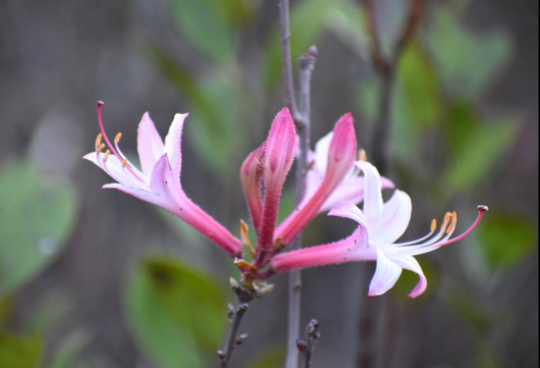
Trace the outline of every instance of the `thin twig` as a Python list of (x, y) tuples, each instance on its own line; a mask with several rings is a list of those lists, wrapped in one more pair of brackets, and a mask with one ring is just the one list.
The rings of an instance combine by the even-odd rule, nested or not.
[(297, 340), (297, 347), (299, 351), (303, 353), (304, 357), (304, 368), (311, 368), (312, 364), (312, 359), (314, 351), (315, 345), (320, 336), (319, 328), (319, 324), (316, 319), (312, 319), (309, 323), (306, 329), (306, 340), (301, 339)]
[(230, 328), (229, 333), (225, 347), (223, 350), (217, 351), (221, 361), (220, 368), (227, 368), (231, 359), (233, 353), (236, 346), (241, 344), (247, 336), (246, 334), (238, 335), (239, 328), (243, 317), (249, 306), (249, 303), (245, 302), (240, 302), (235, 309), (231, 304), (229, 308)]
[[(302, 56), (299, 60), (300, 100), (300, 106), (301, 124), (297, 124), (299, 135), (299, 155), (297, 160), (296, 173), (296, 181), (295, 204), (299, 205), (304, 197), (306, 185), (306, 175), (309, 168), (308, 153), (310, 142), (310, 92), (311, 78), (317, 54), (316, 46), (312, 46), (307, 53)], [(288, 336), (286, 366), (288, 368), (294, 368), (298, 367), (298, 352), (296, 344), (300, 331), (301, 287), (302, 289), (301, 270), (292, 270), (289, 275), (289, 281)], [(301, 246), (301, 234), (299, 234), (290, 246), (290, 250), (298, 250)]]
[(280, 27), (280, 46), (281, 54), (282, 76), (285, 88), (285, 96), (287, 105), (296, 124), (301, 124), (302, 119), (297, 108), (294, 87), (292, 68), (290, 45), (290, 38), (289, 5), (289, 0), (280, 0), (279, 5)]

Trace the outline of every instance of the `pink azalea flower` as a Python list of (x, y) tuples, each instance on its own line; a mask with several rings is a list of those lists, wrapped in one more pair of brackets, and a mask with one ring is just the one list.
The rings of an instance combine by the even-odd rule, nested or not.
[[(319, 140), (315, 146), (315, 151), (308, 151), (308, 161), (310, 164), (310, 168), (306, 175), (306, 189), (303, 200), (297, 207), (294, 213), (292, 214), (280, 224), (276, 231), (279, 235), (283, 230), (295, 217), (299, 211), (309, 203), (317, 193), (324, 181), (327, 167), (330, 145), (334, 135), (333, 130)], [(363, 200), (364, 194), (364, 178), (361, 174), (361, 170), (357, 167), (353, 161), (350, 168), (341, 181), (322, 205), (316, 213), (326, 212), (339, 205), (347, 203), (359, 204)], [(387, 178), (381, 177), (382, 189), (387, 189), (394, 188), (394, 184)]]
[(437, 228), (436, 221), (432, 221), (430, 233), (424, 237), (413, 241), (397, 243), (397, 239), (405, 232), (410, 220), (412, 207), (410, 197), (404, 192), (396, 190), (390, 200), (383, 204), (381, 178), (376, 168), (367, 162), (360, 161), (356, 164), (364, 173), (364, 211), (353, 204), (342, 204), (333, 209), (328, 215), (344, 217), (356, 221), (359, 225), (356, 231), (346, 239), (333, 243), (291, 252), (276, 256), (272, 262), (273, 269), (280, 273), (295, 269), (331, 264), (360, 261), (377, 261), (376, 271), (369, 288), (369, 296), (382, 295), (393, 287), (399, 278), (404, 268), (418, 274), (419, 282), (408, 296), (417, 297), (426, 290), (427, 280), (419, 264), (413, 256), (430, 252), (461, 239), (470, 233), (479, 223), (487, 207), (479, 206), (479, 214), (473, 225), (464, 233), (454, 238), (451, 237), (456, 227), (457, 217), (456, 213), (447, 213), (439, 231), (435, 234)]
[[(228, 254), (232, 256), (240, 256), (243, 246), (241, 242), (231, 234), (221, 225), (188, 198), (182, 188), (180, 180), (182, 158), (181, 151), (181, 140), (184, 121), (188, 114), (176, 114), (164, 142), (159, 135), (148, 113), (144, 114), (139, 125), (138, 134), (138, 150), (141, 170), (131, 163), (122, 152), (118, 144), (121, 136), (119, 132), (112, 145), (105, 133), (101, 117), (102, 102), (98, 102), (98, 118), (101, 134), (97, 137), (95, 145), (96, 151), (85, 155), (84, 158), (94, 163), (102, 169), (118, 183), (104, 184), (103, 188), (116, 189), (163, 208), (177, 216), (193, 227), (219, 246)], [(106, 144), (109, 148), (103, 153)], [(102, 138), (106, 143), (101, 143)]]

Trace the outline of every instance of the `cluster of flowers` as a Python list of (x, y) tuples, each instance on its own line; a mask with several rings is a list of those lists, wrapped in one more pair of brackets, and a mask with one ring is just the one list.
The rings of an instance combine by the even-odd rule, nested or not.
[[(291, 168), (297, 148), (295, 125), (286, 107), (278, 113), (272, 125), (267, 139), (245, 159), (240, 171), (240, 177), (251, 217), (251, 223), (257, 234), (256, 247), (251, 244), (247, 235), (247, 226), (242, 221), (240, 240), (188, 198), (181, 186), (181, 137), (186, 114), (176, 114), (164, 143), (148, 114), (144, 114), (138, 128), (138, 151), (141, 169), (137, 169), (119, 149), (120, 132), (111, 144), (104, 131), (101, 116), (102, 103), (98, 101), (98, 119), (101, 132), (96, 139), (95, 151), (83, 156), (97, 165), (118, 182), (103, 186), (116, 189), (166, 209), (190, 225), (236, 259), (236, 263), (244, 274), (255, 280), (264, 280), (276, 273), (316, 266), (362, 261), (376, 261), (376, 270), (370, 284), (369, 295), (380, 295), (392, 288), (399, 278), (403, 269), (409, 270), (419, 275), (419, 282), (408, 296), (415, 297), (421, 295), (427, 288), (426, 277), (414, 256), (430, 252), (465, 237), (476, 227), (488, 207), (478, 206), (479, 214), (473, 225), (464, 234), (451, 238), (457, 223), (457, 213), (447, 213), (439, 228), (433, 219), (429, 234), (417, 240), (406, 242), (396, 242), (406, 230), (410, 220), (412, 207), (410, 198), (406, 193), (395, 188), (391, 181), (380, 176), (376, 168), (358, 153), (352, 114), (345, 114), (336, 123), (333, 130), (318, 142), (314, 152), (308, 152), (310, 167), (306, 177), (306, 191), (302, 202), (281, 224), (277, 225), (278, 208), (284, 181)], [(336, 242), (287, 252), (283, 252), (316, 215), (327, 210), (331, 216), (345, 217), (356, 222), (359, 226), (349, 237)], [(244, 244), (252, 254), (253, 260), (250, 264), (243, 259)], [(389, 201), (383, 202), (382, 192), (385, 188), (394, 192)], [(362, 210), (356, 206), (363, 201)]]

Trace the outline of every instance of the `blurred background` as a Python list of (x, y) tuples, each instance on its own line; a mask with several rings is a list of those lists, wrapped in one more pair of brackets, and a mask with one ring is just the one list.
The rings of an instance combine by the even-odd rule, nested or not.
[[(237, 173), (244, 157), (263, 141), (274, 116), (285, 103), (280, 75), (277, 1), (251, 0), (66, 1), (4, 0), (0, 2), (0, 368), (201, 368), (218, 366), (215, 351), (223, 345), (226, 329), (226, 302), (235, 300), (228, 288), (228, 277), (237, 275), (230, 259), (211, 243), (169, 214), (120, 192), (100, 190), (111, 179), (81, 156), (92, 150), (98, 130), (95, 102), (105, 100), (104, 123), (111, 137), (122, 130), (122, 149), (136, 160), (136, 127), (144, 111), (149, 111), (163, 137), (176, 112), (191, 112), (184, 129), (182, 183), (188, 196), (237, 235), (240, 219), (249, 219)], [(367, 290), (366, 263), (310, 269), (304, 272), (303, 325), (312, 317), (320, 320), (322, 336), (316, 348), (314, 367), (362, 368), (359, 354), (370, 354), (375, 367), (481, 367), (538, 367), (538, 2), (534, 0), (427, 0), (415, 37), (403, 51), (397, 65), (386, 154), (389, 161), (384, 173), (413, 198), (413, 220), (404, 238), (413, 239), (426, 233), (432, 218), (441, 219), (447, 210), (459, 212), (458, 231), (466, 229), (476, 216), (476, 205), (485, 204), (491, 208), (480, 227), (468, 238), (432, 254), (418, 257), (431, 283), (426, 294), (414, 300), (405, 297), (417, 279), (406, 271), (395, 289), (370, 301), (375, 313), (368, 342), (359, 339)], [(342, 113), (353, 112), (359, 143), (370, 155), (377, 126), (382, 80), (371, 58), (372, 45), (365, 12), (358, 0), (292, 0), (291, 5), (292, 54), (295, 61), (313, 43), (319, 50), (312, 86), (312, 143), (328, 132)], [(273, 293), (253, 302), (241, 329), (250, 335), (234, 356), (233, 368), (282, 368), (286, 342), (287, 277), (277, 276)], [(374, 15), (383, 55), (393, 49), (407, 16), (409, 1), (377, 0)], [(321, 216), (305, 231), (304, 246), (340, 239), (351, 233), (354, 224)], [(293, 208), (293, 180), (287, 183), (280, 211), (282, 217)]]

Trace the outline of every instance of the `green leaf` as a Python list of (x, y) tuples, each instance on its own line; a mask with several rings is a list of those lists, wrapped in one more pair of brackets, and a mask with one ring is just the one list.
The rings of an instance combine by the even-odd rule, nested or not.
[(237, 25), (243, 25), (249, 23), (254, 20), (255, 16), (260, 4), (260, 0), (213, 0), (222, 6), (228, 19)]
[(75, 215), (76, 205), (75, 197), (71, 187), (67, 184), (53, 183), (48, 183), (35, 172), (26, 162), (17, 162), (5, 167), (0, 174), (0, 293), (12, 292), (31, 278), (49, 264), (62, 246), (67, 235), (72, 226)]
[[(293, 63), (314, 44), (318, 36), (324, 30), (325, 22), (328, 20), (336, 19), (336, 12), (343, 14), (353, 11), (360, 12), (357, 8), (351, 7), (349, 3), (345, 1), (335, 0), (331, 1), (323, 0), (312, 0), (300, 2), (291, 10), (290, 19), (290, 33), (291, 55)], [(270, 38), (266, 48), (266, 67), (265, 84), (270, 90), (280, 78), (281, 74), (281, 58), (279, 36), (279, 24), (276, 24)]]
[[(454, 156), (439, 184), (444, 191), (449, 194), (474, 187), (480, 180), (485, 179), (494, 167), (501, 155), (513, 142), (519, 124), (513, 119), (505, 118), (493, 123), (477, 128), (474, 124), (470, 125), (470, 130), (465, 129), (461, 129), (461, 138), (457, 139), (455, 132), (452, 139), (454, 147), (459, 147), (459, 151), (455, 152)], [(450, 121), (450, 125), (456, 124), (461, 128), (463, 124), (458, 122), (454, 122)]]
[(454, 97), (478, 100), (497, 82), (499, 76), (509, 62), (512, 54), (512, 44), (508, 33), (502, 30), (496, 30), (480, 35), (475, 34), (460, 24), (453, 13), (445, 8), (441, 8), (436, 13), (434, 29), (429, 32), (431, 45), (442, 75), (447, 92)]
[(442, 110), (442, 97), (440, 91), (439, 78), (436, 67), (424, 51), (420, 47), (418, 42), (414, 42), (406, 48), (400, 60), (398, 67), (398, 71), (401, 81), (404, 95), (410, 110), (413, 121), (421, 127), (429, 126), (436, 122), (440, 119)]
[(492, 209), (485, 219), (480, 229), (480, 249), (491, 269), (506, 269), (516, 265), (528, 256), (535, 250), (537, 242), (537, 237), (534, 223), (528, 218), (518, 214), (511, 214), (506, 211), (497, 213)]
[(127, 305), (130, 322), (133, 327), (135, 335), (141, 346), (155, 361), (168, 368), (202, 368), (206, 366), (203, 355), (216, 350), (223, 336), (226, 321), (225, 312), (225, 296), (217, 284), (207, 276), (171, 258), (155, 256), (144, 260), (134, 272), (131, 278), (127, 298)]
[(234, 49), (234, 44), (236, 37), (236, 33), (225, 8), (223, 0), (170, 0), (173, 15), (176, 20), (178, 26), (182, 32), (191, 42), (193, 46), (197, 48), (202, 52), (216, 60), (222, 60), (230, 56)]
[(0, 333), (0, 367), (13, 368), (37, 368), (41, 358), (43, 347), (42, 339), (38, 336), (34, 337), (16, 337)]

